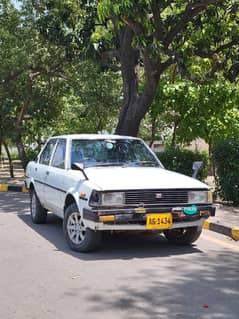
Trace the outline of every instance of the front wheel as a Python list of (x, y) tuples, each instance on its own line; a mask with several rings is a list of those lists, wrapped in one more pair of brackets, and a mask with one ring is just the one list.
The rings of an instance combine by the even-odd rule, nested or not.
[(192, 227), (188, 228), (181, 228), (169, 230), (165, 231), (164, 234), (168, 241), (175, 244), (184, 245), (189, 245), (194, 242), (198, 239), (202, 231), (202, 228), (200, 227)]
[(72, 250), (80, 252), (86, 252), (94, 250), (99, 246), (101, 239), (101, 233), (90, 229), (85, 227), (85, 225), (76, 205), (73, 203), (66, 208), (65, 214), (63, 222), (63, 231), (68, 244)]

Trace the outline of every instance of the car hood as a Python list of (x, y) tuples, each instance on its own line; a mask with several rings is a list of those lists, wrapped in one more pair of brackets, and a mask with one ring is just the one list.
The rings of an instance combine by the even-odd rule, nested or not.
[(84, 169), (90, 181), (94, 183), (99, 189), (104, 190), (121, 190), (128, 189), (126, 190), (137, 189), (159, 189), (164, 188), (168, 189), (203, 188), (208, 188), (207, 185), (195, 179), (175, 172), (169, 171), (165, 169), (156, 167), (92, 167)]

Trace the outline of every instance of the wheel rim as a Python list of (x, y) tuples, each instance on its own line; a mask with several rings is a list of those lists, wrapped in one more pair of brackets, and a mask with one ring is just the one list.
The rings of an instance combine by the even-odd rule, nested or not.
[(35, 193), (32, 194), (31, 203), (31, 212), (33, 219), (36, 215), (36, 204), (37, 206), (36, 201), (36, 197)]
[(81, 217), (79, 213), (77, 212), (73, 212), (69, 217), (67, 221), (67, 231), (69, 238), (74, 244), (78, 244), (82, 243), (85, 238), (86, 233), (86, 229)]

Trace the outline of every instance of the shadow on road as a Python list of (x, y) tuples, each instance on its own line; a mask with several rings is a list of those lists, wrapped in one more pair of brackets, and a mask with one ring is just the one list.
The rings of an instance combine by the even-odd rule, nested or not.
[(104, 234), (101, 247), (98, 251), (84, 254), (71, 251), (66, 242), (63, 236), (62, 225), (62, 220), (52, 214), (48, 214), (47, 224), (37, 225), (32, 223), (29, 212), (29, 195), (20, 193), (8, 192), (0, 194), (0, 213), (14, 213), (25, 223), (44, 238), (53, 244), (57, 248), (55, 249), (71, 255), (82, 260), (92, 261), (97, 260), (125, 259), (140, 258), (165, 257), (179, 255), (183, 255), (202, 252), (195, 246), (189, 246), (181, 247), (174, 245), (170, 245), (162, 235), (147, 232), (141, 233), (133, 232), (135, 233)]
[(4, 193), (0, 193), (0, 213), (11, 213), (24, 214), (29, 213), (29, 194), (25, 193), (9, 192), (2, 192)]
[(61, 219), (49, 213), (48, 217), (47, 224), (43, 225), (39, 225), (33, 224), (29, 215), (19, 215), (20, 219), (35, 231), (55, 246), (57, 250), (62, 251), (82, 260), (90, 261), (91, 260), (124, 259), (140, 258), (163, 257), (167, 257), (171, 255), (182, 255), (202, 252), (195, 246), (187, 246), (181, 247), (174, 245), (170, 245), (166, 240), (163, 235), (143, 232), (137, 233), (138, 232), (130, 233), (120, 233), (116, 234), (104, 233), (102, 241), (101, 248), (95, 252), (84, 254), (71, 251), (66, 242), (63, 236), (62, 225)]
[[(146, 268), (144, 268), (132, 278), (132, 273), (128, 276), (119, 276), (117, 289), (110, 289), (88, 294), (85, 299), (85, 303), (89, 306), (88, 310), (99, 314), (114, 309), (115, 313), (120, 313), (122, 319), (147, 319), (145, 318), (175, 319), (238, 319), (238, 302), (239, 294), (238, 263), (239, 259), (235, 253), (226, 251), (210, 255), (206, 254), (197, 254), (192, 257), (178, 256), (171, 262), (157, 259), (158, 263), (153, 263)], [(160, 276), (160, 268), (165, 275)], [(162, 267), (166, 267), (167, 271), (163, 271)]]
[[(85, 276), (84, 271), (91, 261), (111, 260), (115, 262), (92, 263), (88, 275), (97, 268), (99, 276), (94, 279), (103, 284), (97, 287), (86, 285), (82, 290), (81, 276), (74, 278), (64, 293), (64, 299), (68, 316), (69, 304), (75, 312), (76, 306), (83, 307), (89, 318), (156, 319), (238, 319), (239, 277), (239, 254), (229, 249), (223, 248), (207, 248), (207, 241), (200, 245), (204, 251), (198, 249), (196, 245), (191, 247), (179, 247), (168, 244), (163, 236), (152, 234), (139, 234), (133, 233), (110, 236), (106, 235), (103, 239), (102, 248), (97, 252), (86, 254), (74, 253), (69, 249), (63, 236), (61, 220), (49, 213), (48, 223), (44, 225), (38, 225), (32, 224), (29, 213), (29, 200), (27, 195), (13, 194), (8, 193), (0, 197), (0, 212), (17, 214), (18, 218), (46, 240), (53, 244), (53, 249), (75, 257), (76, 265), (72, 269), (83, 269), (82, 276)], [(57, 317), (62, 318), (65, 310), (59, 307)], [(112, 266), (112, 272), (106, 273)], [(61, 298), (58, 306), (64, 302)], [(127, 270), (121, 272), (122, 267)], [(57, 297), (57, 291), (53, 290)], [(73, 297), (73, 303), (69, 302)], [(116, 315), (110, 316), (113, 312)]]

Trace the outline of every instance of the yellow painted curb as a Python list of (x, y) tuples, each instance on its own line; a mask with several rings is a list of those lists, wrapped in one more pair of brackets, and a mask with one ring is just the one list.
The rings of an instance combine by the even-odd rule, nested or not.
[(239, 227), (232, 227), (232, 238), (237, 241), (239, 240)]
[(27, 193), (28, 193), (28, 189), (24, 186), (22, 188), (22, 192)]
[(207, 229), (208, 231), (210, 228), (210, 222), (207, 220), (206, 220), (203, 225), (203, 229)]
[(0, 184), (0, 192), (7, 192), (8, 190), (8, 185), (2, 184)]

